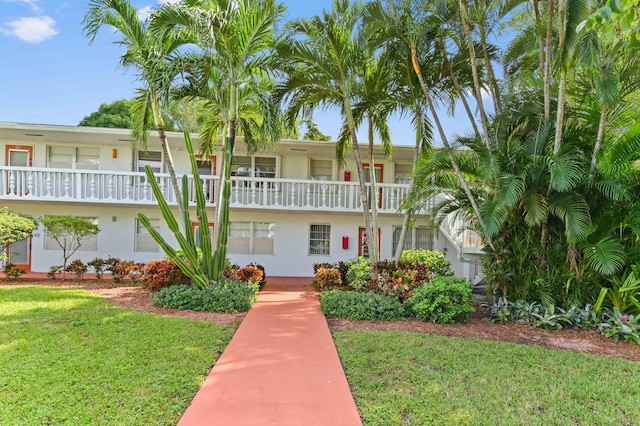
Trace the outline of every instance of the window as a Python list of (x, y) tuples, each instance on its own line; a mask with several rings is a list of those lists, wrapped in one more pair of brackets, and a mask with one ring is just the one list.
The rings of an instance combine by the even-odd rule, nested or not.
[(145, 172), (145, 166), (150, 166), (154, 173), (162, 173), (162, 153), (158, 151), (148, 151), (144, 152), (142, 151), (138, 151), (137, 170), (139, 172)]
[(399, 184), (410, 184), (411, 182), (412, 168), (412, 164), (395, 164), (395, 170), (394, 183)]
[[(196, 247), (200, 247), (200, 235), (199, 228), (200, 230), (199, 222), (192, 222), (192, 228), (194, 235)], [(214, 225), (213, 223), (208, 223), (209, 239), (212, 243)]]
[(332, 160), (318, 160), (310, 159), (310, 179), (315, 180), (333, 180), (333, 165)]
[[(408, 230), (405, 239), (404, 249), (424, 249), (429, 250), (433, 249), (433, 235), (430, 229), (426, 227), (415, 227)], [(395, 226), (393, 229), (393, 236), (392, 253), (395, 254), (402, 228), (401, 226)]]
[(276, 170), (277, 168), (275, 157), (260, 157), (238, 156), (234, 156), (232, 161), (231, 172), (231, 176), (249, 177), (276, 178), (277, 174)]
[[(97, 234), (95, 235), (91, 235), (80, 239), (80, 251), (97, 251), (98, 247), (98, 238)], [(48, 250), (62, 250), (62, 249), (56, 240), (52, 238), (45, 232), (45, 249)], [(91, 221), (94, 225), (99, 226), (98, 218), (89, 218), (85, 217), (84, 219)]]
[(330, 245), (331, 225), (311, 224), (309, 234), (309, 255), (330, 255)]
[(229, 227), (228, 252), (236, 254), (274, 254), (274, 249), (275, 227), (275, 223), (247, 222), (230, 222)]
[(99, 148), (85, 147), (80, 147), (48, 146), (48, 152), (47, 163), (50, 168), (76, 169), (89, 170), (99, 170), (100, 166), (100, 155)]
[[(136, 224), (135, 243), (134, 252), (159, 252), (159, 246), (153, 238), (149, 232), (139, 220), (140, 219), (136, 219)], [(160, 226), (160, 219), (149, 219), (151, 224), (154, 229), (159, 230)]]

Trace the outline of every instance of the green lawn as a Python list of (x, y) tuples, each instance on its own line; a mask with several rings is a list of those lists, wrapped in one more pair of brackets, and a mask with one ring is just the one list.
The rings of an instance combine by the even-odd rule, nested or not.
[(333, 334), (360, 413), (365, 425), (640, 425), (640, 363), (607, 357), (571, 353), (515, 344), (398, 332), (348, 331)]
[(232, 337), (236, 327), (136, 312), (111, 305), (106, 300), (87, 291), (57, 289), (41, 287), (0, 288), (0, 425), (37, 425), (54, 424), (83, 425), (174, 425), (190, 402), (217, 358)]

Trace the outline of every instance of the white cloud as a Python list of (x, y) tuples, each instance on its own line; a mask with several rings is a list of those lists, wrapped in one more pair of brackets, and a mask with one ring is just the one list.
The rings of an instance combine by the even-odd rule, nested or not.
[(143, 21), (148, 20), (150, 16), (154, 10), (150, 5), (147, 5), (137, 10), (137, 15), (139, 20)]
[(2, 1), (12, 3), (18, 3), (23, 4), (29, 7), (32, 11), (36, 13), (40, 13), (42, 10), (39, 5), (39, 0), (0, 0)]
[(25, 17), (16, 19), (5, 24), (5, 28), (0, 28), (0, 31), (4, 34), (14, 36), (23, 41), (28, 43), (37, 44), (53, 37), (59, 33), (55, 28), (56, 21), (48, 16), (43, 16), (41, 17)]

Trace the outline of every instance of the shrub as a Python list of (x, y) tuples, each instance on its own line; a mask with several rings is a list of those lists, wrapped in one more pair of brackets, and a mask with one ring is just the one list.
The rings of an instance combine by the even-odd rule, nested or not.
[(413, 313), (419, 319), (439, 323), (451, 323), (462, 320), (468, 320), (468, 314), (475, 310), (471, 303), (473, 299), (472, 285), (464, 279), (453, 277), (441, 277), (435, 278), (428, 283), (421, 286), (414, 290), (414, 294), (407, 302)]
[(380, 261), (378, 265), (379, 278), (378, 283), (372, 283), (372, 289), (380, 294), (397, 297), (402, 302), (412, 296), (413, 290), (429, 281), (429, 271), (426, 265), (404, 261), (399, 262), (391, 261)]
[(94, 259), (88, 262), (87, 263), (88, 266), (93, 268), (97, 279), (102, 279), (104, 268), (106, 264), (104, 259), (100, 258), (94, 258)]
[(75, 260), (69, 263), (65, 269), (65, 271), (71, 273), (75, 274), (76, 278), (76, 279), (81, 280), (83, 277), (84, 273), (86, 273), (88, 269), (87, 265), (79, 259), (75, 259)]
[(123, 261), (119, 258), (109, 257), (104, 262), (106, 266), (104, 270), (111, 272), (114, 282), (119, 283), (125, 278), (130, 278), (134, 283), (136, 280), (135, 276), (138, 269), (136, 265), (133, 261)]
[(406, 313), (404, 308), (397, 298), (385, 296), (375, 293), (354, 292), (334, 290), (321, 293), (321, 306), (325, 315), (331, 317), (339, 317), (354, 320), (396, 320), (406, 317)]
[(139, 269), (139, 275), (138, 279), (141, 285), (154, 293), (164, 288), (176, 285), (188, 285), (190, 280), (180, 269), (176, 263), (171, 260), (154, 260), (141, 265)]
[(342, 285), (342, 281), (339, 270), (335, 268), (331, 267), (326, 268), (322, 267), (316, 270), (314, 281), (314, 284), (320, 289), (331, 289)]
[(403, 250), (400, 260), (412, 263), (425, 265), (430, 272), (432, 278), (439, 276), (454, 276), (454, 274), (450, 262), (445, 259), (445, 253), (435, 250), (430, 250), (417, 249), (413, 250)]
[(368, 290), (371, 277), (371, 268), (370, 259), (363, 257), (358, 257), (348, 261), (347, 263), (349, 267), (347, 274), (346, 273), (347, 278), (346, 283), (353, 289), (359, 291)]
[(12, 279), (16, 279), (20, 276), (26, 273), (26, 270), (22, 268), (16, 266), (15, 264), (11, 263), (7, 263), (4, 268), (3, 271), (6, 277)]
[(169, 287), (163, 289), (153, 295), (153, 304), (167, 308), (186, 309), (197, 311), (216, 312), (224, 313), (244, 312), (249, 310), (255, 301), (258, 288), (257, 284), (238, 281), (227, 281), (220, 284), (216, 284), (204, 289), (196, 286), (189, 286), (181, 285)]
[(330, 268), (334, 268), (335, 266), (336, 265), (326, 262), (320, 262), (322, 263), (317, 263), (313, 264), (313, 270), (314, 276), (318, 271), (319, 269), (323, 268), (325, 269)]
[(258, 285), (259, 289), (264, 286), (264, 269), (261, 269), (257, 266), (251, 264), (239, 269), (238, 270), (235, 275), (236, 279), (243, 282), (250, 282), (254, 283)]
[(47, 277), (50, 279), (54, 280), (56, 279), (57, 275), (62, 273), (63, 267), (62, 265), (52, 265), (47, 273)]

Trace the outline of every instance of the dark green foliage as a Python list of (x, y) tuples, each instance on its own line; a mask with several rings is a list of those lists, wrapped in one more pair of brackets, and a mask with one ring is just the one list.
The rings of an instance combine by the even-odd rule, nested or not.
[(321, 293), (321, 306), (325, 315), (329, 317), (338, 317), (353, 320), (396, 320), (406, 317), (405, 309), (398, 299), (394, 297), (385, 296), (375, 293), (350, 292), (348, 291), (333, 290)]
[(16, 266), (15, 264), (11, 263), (7, 263), (4, 268), (3, 271), (6, 277), (11, 279), (15, 279), (22, 275), (26, 273), (26, 270), (22, 268)]
[[(4, 247), (17, 241), (25, 239), (31, 236), (37, 225), (36, 221), (34, 219), (17, 214), (5, 207), (0, 209), (0, 250), (4, 249)], [(0, 254), (0, 261), (2, 258), (2, 254)]]
[(473, 297), (472, 286), (467, 280), (454, 277), (437, 277), (428, 283), (416, 289), (412, 297), (408, 299), (407, 304), (418, 319), (439, 323), (450, 323), (467, 320), (469, 313), (476, 311), (472, 305)]
[(239, 281), (226, 281), (222, 283), (213, 285), (207, 288), (181, 285), (165, 288), (161, 290), (153, 295), (153, 303), (158, 306), (177, 309), (186, 309), (198, 311), (228, 313), (248, 311), (255, 301), (258, 285)]
[(97, 111), (90, 114), (82, 119), (78, 125), (79, 126), (84, 126), (108, 128), (132, 129), (131, 116), (131, 101), (125, 99), (121, 99), (108, 103), (101, 104)]
[(451, 263), (445, 259), (445, 256), (443, 252), (436, 250), (430, 250), (417, 249), (413, 250), (404, 250), (401, 255), (400, 262), (405, 261), (411, 263), (424, 265), (428, 268), (431, 278), (435, 278), (437, 276), (453, 276), (454, 274), (451, 267)]

